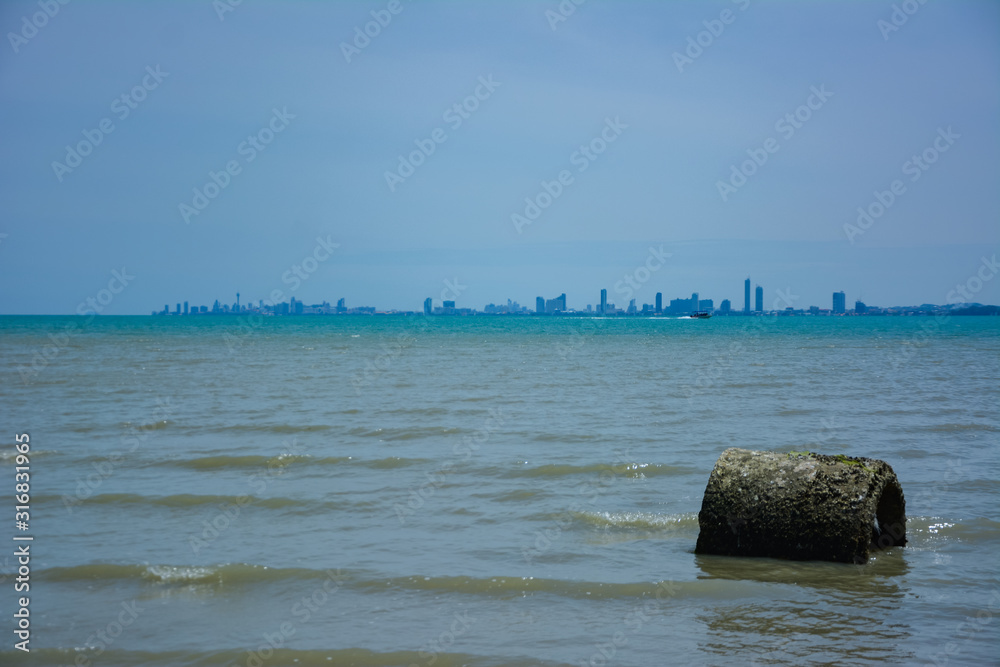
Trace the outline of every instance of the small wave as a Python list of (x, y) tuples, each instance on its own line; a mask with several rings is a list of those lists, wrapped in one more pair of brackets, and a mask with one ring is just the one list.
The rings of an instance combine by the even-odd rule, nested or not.
[(894, 454), (899, 457), (908, 459), (932, 457), (934, 455), (922, 449), (905, 449), (903, 450), (897, 450)]
[[(172, 423), (168, 420), (160, 420), (154, 422), (137, 424), (132, 422), (121, 422), (119, 426), (121, 430), (126, 430), (130, 432), (142, 432), (163, 430), (169, 427)], [(81, 427), (74, 429), (80, 432), (84, 432), (97, 429), (97, 427)]]
[(398, 588), (412, 590), (500, 597), (513, 597), (539, 593), (545, 593), (581, 599), (640, 598), (654, 596), (668, 585), (672, 588), (676, 585), (668, 582), (611, 583), (605, 582), (575, 581), (529, 577), (520, 577), (420, 576), (407, 576), (375, 581), (361, 581), (356, 583), (357, 587), (371, 588), (376, 590)]
[(290, 581), (329, 580), (357, 589), (373, 591), (407, 590), (498, 597), (510, 597), (540, 593), (583, 599), (640, 598), (658, 594), (668, 582), (617, 583), (550, 579), (530, 577), (414, 576), (383, 578), (363, 578), (358, 574), (339, 569), (327, 571), (301, 568), (277, 568), (241, 563), (208, 566), (95, 563), (86, 565), (46, 569), (37, 573), (40, 579), (62, 583), (103, 581), (107, 582), (126, 581), (147, 585), (224, 586), (261, 585), (271, 583), (286, 584)]
[(94, 563), (86, 565), (46, 569), (37, 573), (40, 579), (61, 583), (107, 581), (131, 581), (139, 584), (162, 585), (230, 586), (257, 585), (295, 581), (329, 579), (352, 588), (371, 591), (408, 590), (499, 597), (509, 597), (538, 593), (545, 593), (581, 599), (640, 598), (657, 594), (667, 582), (618, 583), (548, 579), (531, 577), (411, 576), (384, 578), (363, 578), (358, 574), (339, 569), (327, 571), (301, 568), (277, 568), (241, 563), (207, 566)]
[(918, 431), (923, 431), (943, 433), (950, 433), (966, 431), (998, 431), (997, 427), (988, 424), (978, 423), (952, 423), (948, 424), (943, 424), (921, 427), (915, 427), (909, 430)]
[(348, 430), (348, 435), (365, 438), (376, 438), (382, 441), (403, 441), (407, 440), (453, 436), (461, 432), (458, 428), (432, 427), (418, 428), (414, 427), (400, 428), (379, 428), (373, 430), (359, 427)]
[(907, 522), (907, 534), (909, 540), (919, 545), (924, 540), (931, 541), (937, 539), (951, 540), (964, 543), (981, 544), (1000, 541), (1000, 521), (982, 517), (964, 520), (948, 520), (938, 517), (908, 517)]
[[(306, 454), (296, 454), (287, 453), (274, 456), (262, 455), (214, 455), (183, 459), (169, 459), (139, 463), (140, 466), (178, 468), (201, 471), (228, 470), (272, 470), (297, 465), (308, 465), (308, 467), (353, 465), (375, 469), (393, 469), (433, 463), (432, 459), (418, 458), (390, 457), (366, 460), (350, 456), (316, 457)], [(106, 456), (92, 456), (81, 459), (82, 464), (92, 462), (99, 463), (107, 460)]]
[(285, 435), (285, 434), (314, 433), (332, 430), (334, 426), (323, 424), (244, 424), (221, 425), (211, 428), (203, 429), (203, 432), (214, 433), (271, 433)]
[(424, 464), (432, 462), (430, 459), (416, 459), (396, 457), (390, 457), (386, 458), (364, 462), (360, 462), (361, 464), (374, 469), (392, 469)]
[(574, 517), (578, 520), (591, 525), (605, 528), (639, 530), (653, 530), (657, 531), (672, 530), (696, 530), (698, 526), (698, 517), (697, 513), (673, 514), (659, 514), (643, 512), (575, 512)]
[(474, 497), (488, 498), (497, 502), (520, 502), (533, 500), (544, 494), (544, 491), (537, 489), (521, 489), (517, 490), (496, 494), (492, 493), (484, 494), (473, 494)]
[[(82, 500), (83, 504), (114, 505), (124, 505), (129, 504), (162, 506), (180, 508), (200, 507), (205, 505), (216, 506), (232, 504), (263, 507), (271, 509), (279, 509), (302, 506), (313, 506), (313, 502), (282, 497), (259, 498), (249, 495), (212, 495), (178, 494), (167, 496), (148, 496), (130, 493), (116, 493), (114, 494), (101, 494)], [(40, 496), (36, 500), (40, 503), (61, 501), (61, 497), (51, 496)]]
[(599, 440), (603, 437), (597, 434), (577, 433), (557, 433), (542, 432), (531, 435), (532, 439), (538, 442), (553, 442), (561, 444), (576, 443), (585, 443)]
[(597, 464), (583, 465), (561, 464), (548, 464), (535, 467), (509, 470), (503, 475), (507, 477), (558, 477), (587, 474), (597, 475), (607, 473), (635, 478), (669, 475), (681, 475), (699, 471), (688, 467), (648, 463), (625, 463), (623, 464)]
[(241, 563), (207, 566), (179, 566), (160, 564), (153, 565), (101, 563), (94, 563), (85, 565), (51, 568), (39, 572), (39, 578), (57, 582), (92, 581), (125, 581), (148, 582), (159, 584), (174, 584), (233, 585), (262, 583), (292, 579), (307, 580), (328, 578), (339, 575), (337, 570), (326, 571), (302, 568), (272, 568), (265, 566)]
[(316, 459), (308, 455), (282, 454), (276, 456), (256, 455), (243, 455), (239, 456), (221, 455), (202, 457), (191, 459), (178, 459), (159, 462), (153, 464), (199, 470), (262, 468), (284, 467), (297, 463), (308, 463), (312, 465), (335, 465), (350, 461), (352, 457), (329, 457)]

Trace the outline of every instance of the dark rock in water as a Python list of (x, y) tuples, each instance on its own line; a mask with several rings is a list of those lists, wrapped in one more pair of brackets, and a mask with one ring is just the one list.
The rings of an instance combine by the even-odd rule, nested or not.
[(700, 531), (695, 552), (699, 554), (769, 557), (799, 560), (821, 560), (865, 564), (872, 549), (905, 545), (905, 502), (901, 487), (891, 466), (881, 460), (815, 454), (807, 452), (781, 453), (730, 448), (723, 452), (710, 475), (699, 517)]

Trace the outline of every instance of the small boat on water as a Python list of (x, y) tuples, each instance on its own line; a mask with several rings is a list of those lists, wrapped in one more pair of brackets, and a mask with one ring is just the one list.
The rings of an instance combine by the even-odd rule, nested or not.
[(711, 313), (704, 311), (698, 311), (691, 313), (690, 317), (698, 319), (707, 319), (711, 317)]

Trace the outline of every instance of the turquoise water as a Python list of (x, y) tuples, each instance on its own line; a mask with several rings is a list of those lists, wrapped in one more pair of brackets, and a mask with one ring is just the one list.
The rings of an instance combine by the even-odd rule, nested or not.
[[(711, 319), (431, 318), (394, 316), (263, 319), (0, 317), (0, 368), (8, 503), (13, 504), (14, 433), (29, 432), (31, 440), (31, 654), (15, 651), (9, 629), (0, 651), (3, 664), (328, 665), (995, 664), (1000, 651), (999, 493), (1000, 489), (1000, 318), (715, 318)], [(697, 514), (714, 459), (729, 446), (870, 456), (892, 464), (906, 493), (909, 546), (878, 553), (866, 566), (696, 556)], [(9, 620), (15, 609), (13, 547), (0, 551), (0, 609)]]

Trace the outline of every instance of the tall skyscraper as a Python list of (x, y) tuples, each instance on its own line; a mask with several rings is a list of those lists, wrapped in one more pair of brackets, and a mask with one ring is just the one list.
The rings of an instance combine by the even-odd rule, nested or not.
[(758, 285), (755, 291), (755, 311), (762, 313), (763, 311), (763, 288)]
[(745, 298), (744, 313), (749, 314), (751, 309), (750, 292), (750, 288), (751, 284), (749, 276), (745, 281)]
[[(433, 301), (431, 297), (429, 297), (424, 300), (423, 307), (423, 311), (425, 315), (430, 315), (433, 311), (433, 306), (432, 308)], [(343, 298), (338, 303), (338, 312), (343, 305)]]
[(658, 292), (657, 291), (655, 299), (655, 311), (658, 315), (662, 313), (662, 293)]
[(600, 306), (599, 313), (605, 314), (607, 310), (607, 290), (602, 288), (600, 296)]
[(536, 314), (545, 314), (545, 299), (539, 295), (536, 299)]
[(731, 303), (729, 299), (724, 299), (720, 305), (720, 312), (728, 315), (731, 311)]
[(185, 300), (183, 308), (183, 314), (188, 316), (189, 312), (189, 302)]
[(691, 299), (691, 311), (696, 312), (700, 310), (700, 301), (698, 293), (693, 293)]
[(846, 297), (843, 291), (833, 292), (833, 314), (844, 314), (846, 311)]

